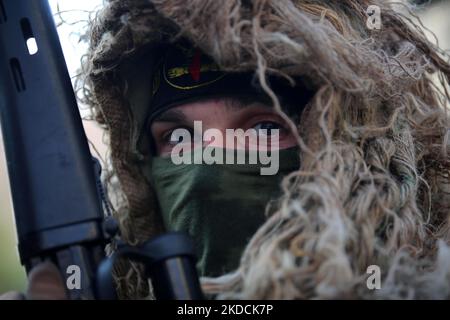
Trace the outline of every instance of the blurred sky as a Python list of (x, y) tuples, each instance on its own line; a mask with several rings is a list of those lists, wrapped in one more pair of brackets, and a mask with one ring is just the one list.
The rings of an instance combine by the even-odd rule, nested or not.
[[(10, 290), (18, 290), (23, 291), (25, 288), (25, 274), (19, 262), (17, 250), (17, 240), (15, 234), (6, 169), (4, 155), (3, 146), (0, 142), (0, 293)], [(67, 22), (58, 28), (62, 46), (70, 74), (74, 76), (79, 66), (80, 58), (86, 49), (86, 44), (77, 42), (79, 35), (86, 26), (90, 12), (101, 6), (103, 0), (48, 0), (54, 13), (57, 11), (58, 3), (62, 18)], [(437, 34), (442, 48), (446, 49), (450, 49), (450, 1), (442, 1), (427, 9), (420, 12), (425, 25)], [(103, 155), (105, 151), (105, 147), (101, 142), (101, 132), (93, 123), (84, 123), (87, 134), (90, 140), (93, 141)], [(60, 17), (55, 17), (56, 22), (60, 22)]]
[(74, 76), (79, 66), (79, 61), (82, 54), (86, 51), (87, 47), (85, 43), (79, 43), (79, 36), (86, 27), (90, 13), (102, 6), (102, 0), (49, 0), (50, 7), (55, 14), (59, 8), (60, 15), (55, 15), (55, 22), (60, 23), (62, 18), (66, 23), (62, 24), (58, 27), (58, 31), (69, 71), (72, 76)]

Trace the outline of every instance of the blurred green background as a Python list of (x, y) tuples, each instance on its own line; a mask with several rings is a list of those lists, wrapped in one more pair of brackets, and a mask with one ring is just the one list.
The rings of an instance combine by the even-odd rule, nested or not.
[[(17, 241), (15, 233), (14, 220), (11, 206), (10, 195), (4, 152), (2, 143), (0, 143), (0, 294), (4, 292), (12, 290), (19, 291), (24, 291), (26, 287), (26, 279), (24, 271), (20, 264), (17, 249)], [(85, 48), (83, 45), (78, 43), (79, 34), (83, 29), (83, 20), (86, 21), (86, 14), (101, 4), (102, 0), (49, 0), (51, 6), (54, 13), (57, 9), (57, 4), (59, 4), (59, 10), (64, 11), (64, 19), (69, 23), (58, 28), (65, 56), (71, 75), (74, 75), (79, 64), (81, 54)], [(424, 25), (435, 33), (438, 37), (440, 45), (443, 49), (450, 49), (450, 1), (433, 1), (426, 9), (419, 8), (418, 13), (423, 19)], [(104, 155), (105, 147), (101, 141), (101, 130), (91, 123), (84, 123), (87, 134), (89, 138)], [(71, 23), (78, 21), (82, 23)]]
[(13, 218), (10, 201), (10, 193), (4, 156), (3, 146), (1, 143), (0, 150), (1, 157), (0, 162), (0, 244), (0, 293), (10, 290), (14, 290), (23, 291), (25, 287), (25, 272), (19, 263), (19, 259), (17, 249), (17, 242), (16, 238)]

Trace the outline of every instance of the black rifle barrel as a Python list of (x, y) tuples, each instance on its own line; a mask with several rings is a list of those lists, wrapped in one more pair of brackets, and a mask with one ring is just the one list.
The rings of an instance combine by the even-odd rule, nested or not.
[(71, 298), (94, 298), (93, 286), (96, 268), (103, 256), (103, 248), (106, 238), (102, 228), (103, 211), (96, 187), (94, 167), (82, 123), (53, 18), (47, 0), (0, 0), (0, 114), (17, 230), (21, 260), (28, 271), (36, 264), (43, 260), (50, 260), (58, 265), (64, 276), (69, 265), (76, 265), (82, 269), (80, 290), (76, 289), (69, 292)]

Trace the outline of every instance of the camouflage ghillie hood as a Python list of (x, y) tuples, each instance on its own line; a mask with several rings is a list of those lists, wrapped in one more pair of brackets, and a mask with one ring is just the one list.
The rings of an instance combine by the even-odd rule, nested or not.
[[(141, 173), (149, 158), (136, 142), (143, 115), (150, 102), (152, 48), (180, 37), (187, 39), (207, 53), (223, 68), (230, 71), (255, 71), (263, 88), (272, 96), (275, 108), (281, 112), (279, 103), (266, 82), (266, 75), (277, 74), (287, 77), (302, 77), (315, 88), (316, 93), (304, 112), (300, 123), (290, 123), (300, 145), (301, 169), (286, 178), (283, 184), (284, 195), (281, 206), (254, 235), (242, 256), (240, 266), (235, 272), (216, 279), (202, 279), (206, 291), (227, 298), (450, 298), (450, 233), (449, 224), (450, 122), (445, 106), (449, 100), (448, 88), (450, 73), (449, 59), (427, 40), (416, 22), (396, 11), (386, 1), (346, 0), (190, 0), (109, 0), (92, 23), (90, 31), (90, 48), (83, 65), (84, 76), (83, 92), (98, 121), (106, 128), (110, 149), (111, 179), (120, 189), (110, 189), (116, 200), (116, 215), (120, 221), (123, 239), (131, 243), (138, 243), (163, 230), (153, 192)], [(123, 298), (146, 296), (148, 288), (139, 275), (139, 267), (124, 262), (117, 270), (119, 290)], [(371, 4), (381, 7), (382, 25), (380, 30), (368, 30), (366, 10)], [(378, 264), (382, 273), (381, 290), (367, 290), (367, 268)]]

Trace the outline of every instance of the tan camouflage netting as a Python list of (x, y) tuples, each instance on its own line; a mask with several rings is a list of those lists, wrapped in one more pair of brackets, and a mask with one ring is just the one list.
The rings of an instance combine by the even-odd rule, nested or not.
[[(450, 120), (444, 106), (449, 100), (448, 88), (450, 73), (448, 58), (427, 40), (416, 23), (394, 10), (386, 1), (346, 0), (152, 0), (110, 0), (91, 23), (90, 48), (84, 63), (83, 91), (98, 120), (106, 128), (110, 143), (113, 175), (117, 177), (124, 197), (116, 207), (116, 215), (120, 220), (123, 238), (128, 242), (137, 243), (163, 230), (152, 191), (141, 173), (141, 167), (149, 163), (147, 153), (135, 143), (144, 113), (149, 104), (151, 66), (148, 49), (180, 35), (195, 43), (227, 70), (256, 70), (262, 84), (269, 93), (263, 77), (269, 73), (303, 77), (317, 89), (315, 97), (306, 110), (299, 124), (293, 124), (301, 150), (302, 168), (285, 180), (283, 204), (257, 232), (245, 250), (238, 271), (217, 279), (204, 279), (204, 289), (225, 298), (450, 298), (449, 195), (450, 159), (449, 154)], [(148, 289), (146, 281), (142, 281), (136, 268), (124, 263), (117, 271), (121, 298), (146, 297)], [(371, 3), (381, 7), (383, 22), (381, 30), (370, 31), (366, 26), (366, 9)], [(383, 272), (382, 290), (370, 291), (366, 288), (367, 266), (377, 264)], [(278, 101), (274, 97), (274, 106), (280, 111)], [(114, 189), (116, 199), (121, 194), (119, 189)]]

